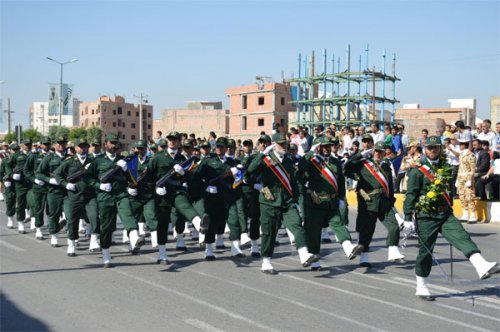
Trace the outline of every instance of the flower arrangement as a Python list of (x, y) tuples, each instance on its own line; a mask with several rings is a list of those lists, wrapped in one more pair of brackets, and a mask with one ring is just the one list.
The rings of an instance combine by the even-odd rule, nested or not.
[(447, 198), (446, 200), (445, 194), (449, 189), (449, 183), (452, 178), (452, 169), (450, 165), (445, 162), (445, 160), (441, 160), (441, 162), (436, 165), (433, 165), (432, 168), (434, 171), (434, 181), (428, 184), (426, 188), (426, 194), (421, 196), (420, 197), (416, 205), (416, 209), (421, 212), (429, 214), (436, 212), (438, 208), (448, 205)]

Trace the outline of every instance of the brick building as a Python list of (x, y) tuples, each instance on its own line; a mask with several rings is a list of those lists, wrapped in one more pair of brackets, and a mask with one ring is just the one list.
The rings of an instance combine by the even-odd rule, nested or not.
[[(132, 142), (140, 138), (139, 132), (140, 126), (140, 107), (131, 103), (127, 103), (124, 97), (116, 96), (114, 98), (107, 96), (101, 96), (98, 100), (89, 102), (82, 102), (79, 108), (80, 126), (88, 128), (94, 126), (102, 128), (104, 135), (110, 132), (118, 134), (122, 144), (122, 148), (127, 150), (130, 149)], [(151, 139), (152, 133), (153, 106), (142, 104), (143, 136), (144, 139)]]
[(288, 128), (288, 114), (296, 109), (290, 104), (291, 98), (291, 86), (287, 83), (266, 82), (261, 84), (248, 85), (237, 87), (231, 87), (226, 90), (226, 93), (229, 98), (229, 135), (235, 139), (242, 138), (249, 138), (256, 139), (262, 130), (269, 134), (272, 132), (272, 127), (273, 123), (278, 123), (283, 127)]

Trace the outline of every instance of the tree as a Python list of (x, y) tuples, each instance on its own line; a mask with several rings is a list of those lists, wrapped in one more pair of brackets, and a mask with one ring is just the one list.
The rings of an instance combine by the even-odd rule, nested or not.
[(68, 137), (70, 140), (74, 140), (78, 138), (86, 138), (87, 136), (87, 131), (85, 128), (81, 127), (76, 127), (78, 128), (73, 128), (73, 129), (69, 131)]
[(38, 141), (40, 140), (42, 135), (41, 134), (38, 130), (34, 129), (28, 129), (22, 132), (22, 139), (30, 139), (34, 142)]
[(95, 139), (102, 140), (102, 132), (103, 132), (101, 128), (93, 126), (94, 127), (90, 127), (87, 131), (87, 138), (90, 142), (91, 141)]
[(7, 134), (4, 137), (4, 142), (7, 142), (9, 144), (13, 142), (13, 141), (17, 141), (17, 138), (15, 133), (11, 132)]
[(48, 135), (49, 137), (54, 138), (61, 136), (68, 136), (70, 130), (67, 127), (63, 126), (50, 126), (49, 128)]

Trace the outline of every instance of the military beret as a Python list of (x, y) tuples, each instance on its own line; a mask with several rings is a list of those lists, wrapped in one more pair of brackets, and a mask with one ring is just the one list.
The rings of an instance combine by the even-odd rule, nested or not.
[(135, 148), (147, 148), (147, 144), (145, 140), (139, 140), (135, 141), (133, 145), (134, 145)]
[(261, 135), (258, 140), (258, 142), (269, 142), (270, 144), (271, 140), (271, 139), (269, 135)]
[(47, 136), (43, 136), (40, 141), (40, 144), (51, 144), (52, 142), (51, 138)]
[(426, 146), (441, 146), (441, 139), (437, 136), (429, 136), (426, 140)]
[(375, 150), (384, 151), (385, 151), (386, 147), (385, 142), (380, 141), (376, 143), (374, 147)]
[(230, 138), (228, 138), (227, 141), (227, 145), (230, 147), (235, 147), (236, 145), (236, 143), (234, 139)]
[(176, 139), (180, 139), (180, 135), (179, 132), (175, 131), (170, 132), (167, 136), (167, 139), (171, 138)]
[(75, 139), (75, 146), (86, 145), (88, 146), (89, 144), (88, 140), (85, 138), (79, 138)]
[(363, 134), (362, 141), (366, 140), (370, 140), (373, 141), (373, 137), (369, 134), (365, 134), (364, 136)]
[(242, 144), (244, 146), (248, 146), (253, 145), (253, 141), (251, 139), (247, 139), (243, 141)]
[(113, 133), (109, 133), (106, 137), (106, 141), (113, 143), (117, 143), (119, 140), (119, 138), (117, 134)]
[(196, 145), (195, 147), (194, 145), (194, 150), (198, 150), (199, 152), (200, 148), (200, 145)]
[(227, 146), (227, 139), (224, 137), (219, 137), (218, 139), (217, 137), (216, 144), (218, 146), (225, 146), (223, 147)]
[(67, 143), (67, 147), (70, 148), (74, 148), (75, 147), (75, 143), (72, 141), (68, 141)]

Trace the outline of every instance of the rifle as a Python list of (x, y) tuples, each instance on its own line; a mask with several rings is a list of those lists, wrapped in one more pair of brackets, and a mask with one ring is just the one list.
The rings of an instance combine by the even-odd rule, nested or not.
[[(22, 174), (21, 172), (24, 168), (24, 165), (18, 165), (12, 170), (12, 174), (13, 174), (17, 173)], [(6, 174), (3, 178), (3, 181), (7, 181), (12, 178), (10, 177), (12, 176), (7, 175)]]
[[(111, 169), (109, 170), (100, 177), (99, 179), (101, 183), (109, 183), (116, 173), (121, 170), (121, 167), (116, 165)], [(134, 154), (132, 154), (122, 159), (123, 160), (128, 163), (129, 162), (137, 155)]]
[(129, 188), (133, 188), (134, 189), (138, 188), (139, 183), (145, 178), (148, 172), (148, 168), (145, 169), (145, 170), (138, 175), (137, 179), (135, 179), (131, 181), (129, 181), (129, 185), (128, 183)]
[[(156, 182), (156, 187), (163, 187), (168, 180), (175, 174), (176, 174), (175, 170), (172, 168)], [(197, 158), (193, 156), (186, 160), (180, 163), (179, 165), (184, 168), (186, 166), (196, 159)]]
[(87, 170), (90, 165), (91, 164), (88, 164), (84, 167), (82, 167), (77, 171), (67, 177), (67, 182), (71, 183), (75, 183), (78, 182), (81, 177), (86, 174)]

